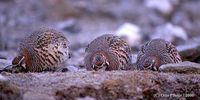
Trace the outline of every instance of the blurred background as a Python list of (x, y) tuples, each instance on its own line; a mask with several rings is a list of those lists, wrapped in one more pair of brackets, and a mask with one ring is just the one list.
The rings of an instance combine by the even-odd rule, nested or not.
[[(82, 66), (83, 62), (84, 49), (86, 45), (90, 42), (95, 38), (103, 34), (111, 33), (120, 36), (126, 37), (128, 42), (131, 46), (133, 48), (133, 52), (136, 54), (140, 45), (149, 40), (156, 38), (162, 38), (173, 43), (175, 45), (179, 46), (177, 50), (193, 49), (192, 54), (186, 56), (191, 60), (190, 56), (196, 56), (190, 61), (195, 61), (200, 58), (199, 56), (196, 57), (198, 47), (199, 47), (200, 42), (200, 0), (0, 0), (0, 58), (11, 59), (15, 56), (17, 51), (17, 47), (20, 41), (24, 36), (33, 32), (33, 31), (43, 27), (53, 28), (64, 33), (70, 42), (70, 48), (73, 53), (70, 65), (75, 65)], [(188, 51), (184, 51), (185, 55), (188, 54)]]

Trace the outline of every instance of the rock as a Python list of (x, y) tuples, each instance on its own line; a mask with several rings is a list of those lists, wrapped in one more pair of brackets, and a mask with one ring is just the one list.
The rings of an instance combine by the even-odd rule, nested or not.
[(194, 63), (187, 61), (183, 62), (174, 64), (166, 64), (161, 66), (159, 70), (162, 72), (170, 72), (177, 73), (192, 74), (200, 74), (200, 64)]
[(56, 99), (52, 96), (50, 96), (45, 94), (30, 92), (26, 92), (23, 96), (23, 100), (54, 100)]
[(12, 2), (14, 0), (0, 0), (0, 2)]
[[(184, 75), (186, 74), (165, 73), (161, 73), (149, 71), (108, 71), (104, 72), (82, 71), (78, 72), (72, 72), (62, 73), (58, 72), (50, 73), (51, 72), (43, 73), (23, 73), (13, 74), (5, 73), (3, 77), (9, 78), (10, 83), (17, 85), (22, 93), (24, 98), (39, 96), (38, 99), (43, 97), (49, 99), (54, 98), (59, 99), (65, 99), (72, 100), (80, 98), (93, 98), (99, 100), (108, 100), (125, 99), (129, 99), (133, 100), (138, 99), (163, 99), (163, 97), (156, 96), (164, 94), (168, 95), (173, 94), (185, 94), (185, 90), (189, 94), (194, 95), (190, 98), (197, 98), (200, 94), (200, 85), (199, 87), (200, 79), (200, 74), (192, 74)], [(177, 100), (179, 98), (173, 97)], [(4, 96), (10, 96), (8, 94)]]
[(127, 39), (127, 43), (128, 42), (130, 46), (139, 46), (137, 45), (141, 44), (142, 38), (142, 36), (140, 32), (140, 28), (137, 26), (133, 24), (129, 23), (125, 23), (119, 27), (116, 32), (116, 35), (122, 37), (123, 39), (124, 37), (126, 41)]
[(145, 6), (149, 8), (154, 9), (158, 11), (162, 14), (164, 15), (168, 15), (172, 13), (174, 11), (175, 7), (175, 6), (179, 4), (179, 0), (162, 0), (158, 2), (157, 0), (145, 0)]
[(85, 52), (85, 48), (81, 48), (77, 50), (74, 50), (74, 52), (72, 52), (72, 56), (69, 60), (68, 63), (69, 61), (69, 65), (73, 66), (82, 67), (84, 66), (84, 60)]
[(7, 51), (0, 51), (0, 59), (8, 60), (12, 60), (17, 54), (17, 51), (9, 50), (5, 50)]
[(132, 60), (131, 62), (134, 63), (136, 63), (137, 59), (137, 54), (132, 54), (131, 58), (132, 57), (131, 61)]
[(172, 17), (171, 20), (173, 24), (181, 26), (188, 32), (186, 33), (191, 33), (187, 35), (190, 37), (194, 37), (199, 36), (200, 26), (200, 12), (198, 11), (200, 8), (200, 1), (196, 0), (192, 1), (191, 0), (187, 1), (187, 0), (183, 2), (179, 2), (181, 3), (180, 5)]
[(0, 54), (0, 72), (2, 72), (4, 68), (10, 65), (12, 65), (12, 61), (14, 57), (16, 54), (16, 52), (12, 51), (1, 51)]
[(3, 100), (22, 100), (22, 90), (19, 89), (19, 87), (7, 81), (0, 81), (0, 99)]
[(199, 40), (200, 38), (196, 38), (198, 39), (193, 39), (189, 41), (188, 40), (186, 44), (177, 46), (177, 51), (178, 49), (179, 53), (184, 61), (190, 61), (198, 63), (200, 63), (200, 41)]
[(8, 79), (0, 74), (0, 82), (4, 82), (8, 81)]
[(58, 22), (57, 26), (56, 24), (57, 29), (66, 31), (70, 33), (76, 33), (80, 31), (80, 30), (77, 25), (77, 20), (75, 19), (70, 19), (60, 22)]
[[(152, 39), (160, 38), (170, 42), (172, 42), (176, 44), (179, 44), (183, 42), (184, 41), (188, 40), (188, 37), (186, 31), (182, 28), (178, 26), (174, 25), (170, 23), (167, 23), (167, 24), (159, 26), (156, 28), (154, 34), (153, 34), (149, 37)], [(178, 42), (180, 43), (177, 43)]]
[(97, 99), (87, 96), (82, 98), (78, 98), (75, 100), (95, 100)]
[[(3, 39), (2, 33), (0, 31), (0, 52), (2, 49), (3, 51), (5, 46), (3, 45), (5, 45)], [(0, 21), (0, 23), (1, 23), (1, 22)]]
[(74, 66), (69, 66), (71, 65), (67, 66), (68, 71), (73, 72), (79, 71), (78, 70), (78, 68)]
[(81, 16), (83, 11), (78, 7), (76, 6), (80, 6), (79, 5), (78, 1), (76, 2), (68, 0), (55, 0), (57, 1), (52, 0), (48, 1), (50, 0), (43, 0), (46, 2), (43, 4), (47, 5), (45, 7), (49, 8), (48, 9), (47, 17), (52, 20), (52, 19), (55, 20), (64, 20), (68, 18), (77, 18)]
[(7, 66), (11, 65), (11, 62), (13, 61), (9, 60), (0, 59), (0, 71)]

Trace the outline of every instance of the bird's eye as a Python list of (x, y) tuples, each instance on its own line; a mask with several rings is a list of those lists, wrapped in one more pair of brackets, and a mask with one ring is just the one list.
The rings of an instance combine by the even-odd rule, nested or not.
[(94, 64), (100, 66), (104, 63), (104, 60), (101, 55), (96, 55), (94, 58)]
[(102, 61), (102, 57), (100, 56), (96, 56), (96, 61)]

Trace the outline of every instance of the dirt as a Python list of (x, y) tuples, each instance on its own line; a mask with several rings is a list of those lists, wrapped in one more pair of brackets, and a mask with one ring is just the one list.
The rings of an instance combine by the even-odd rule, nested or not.
[[(185, 74), (162, 73), (145, 71), (119, 71), (97, 72), (82, 71), (78, 72), (58, 73), (21, 73), (17, 74), (3, 73), (3, 76), (8, 79), (10, 84), (6, 84), (1, 83), (2, 87), (6, 85), (6, 87), (16, 86), (16, 89), (11, 90), (14, 91), (12, 95), (4, 95), (11, 99), (15, 97), (16, 95), (20, 97), (24, 97), (28, 94), (32, 94), (30, 98), (40, 98), (40, 96), (44, 98), (48, 96), (58, 100), (64, 100), (62, 99), (73, 100), (79, 98), (89, 97), (94, 98), (98, 100), (102, 100), (131, 99), (165, 99), (170, 98), (179, 99), (177, 98), (197, 99), (200, 95), (200, 75), (198, 74), (194, 75), (194, 74), (183, 75)], [(187, 97), (186, 95), (191, 95), (191, 97)], [(1, 90), (2, 93), (6, 90)], [(166, 95), (166, 97), (161, 96)], [(167, 95), (172, 95), (168, 97)], [(22, 98), (17, 98), (20, 99)]]

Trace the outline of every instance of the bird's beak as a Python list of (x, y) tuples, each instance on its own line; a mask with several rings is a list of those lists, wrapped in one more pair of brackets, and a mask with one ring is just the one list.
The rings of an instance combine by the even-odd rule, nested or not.
[(109, 62), (107, 61), (106, 60), (106, 65), (109, 66)]
[(92, 65), (93, 70), (95, 67), (95, 65)]
[(156, 61), (154, 60), (152, 60), (151, 68), (155, 71), (157, 70), (157, 67), (155, 65)]

